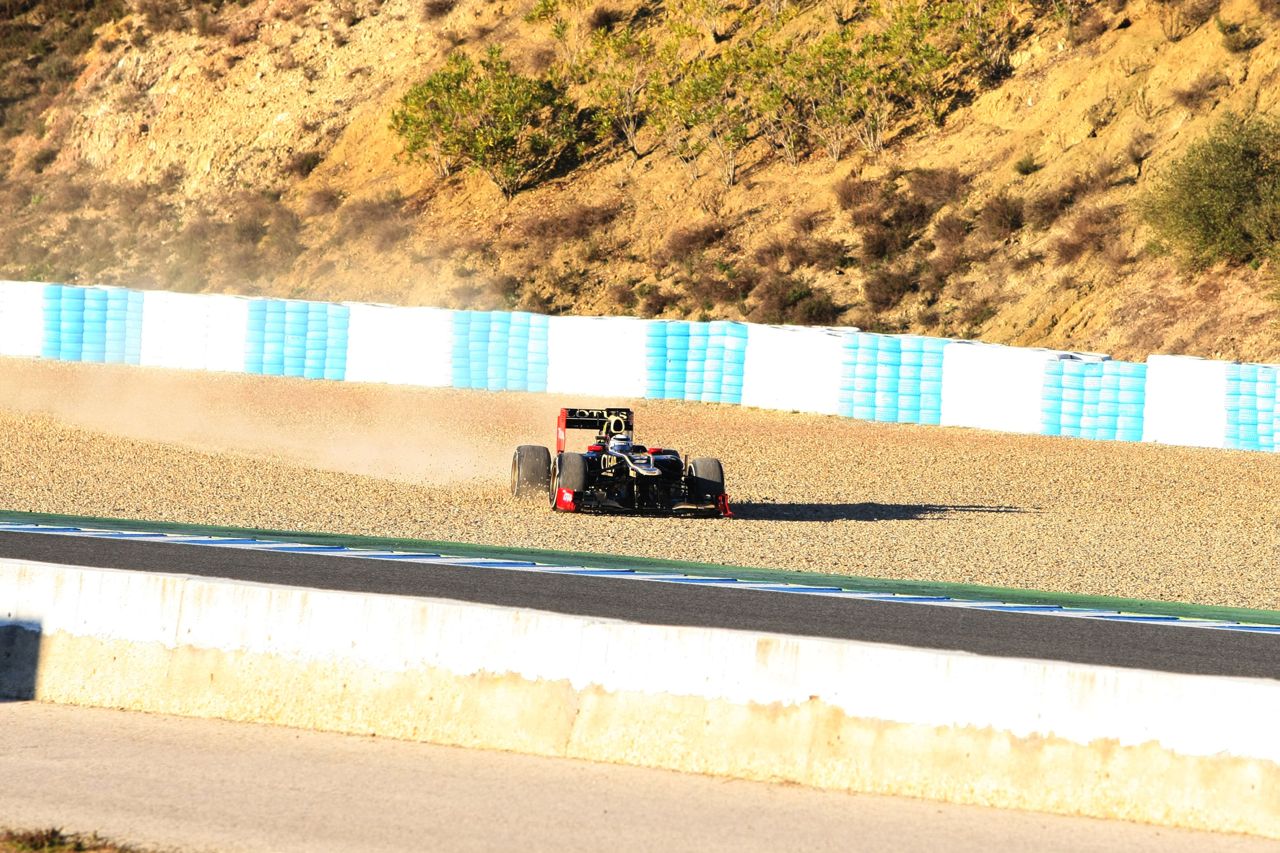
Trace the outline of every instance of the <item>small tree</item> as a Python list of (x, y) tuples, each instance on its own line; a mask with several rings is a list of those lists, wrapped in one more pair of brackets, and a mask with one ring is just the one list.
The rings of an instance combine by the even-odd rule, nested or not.
[(1140, 202), (1141, 212), (1160, 238), (1176, 247), (1191, 265), (1199, 267), (1222, 261), (1238, 263), (1275, 255), (1280, 244), (1280, 122), (1273, 118), (1228, 114), (1206, 137), (1191, 144), (1183, 156), (1172, 163), (1157, 184)]
[(576, 109), (559, 84), (549, 79), (527, 77), (515, 72), (498, 47), (492, 47), (478, 64), (456, 51), (443, 69), (411, 89), (392, 116), (392, 126), (405, 141), (405, 155), (438, 163), (462, 162), (484, 171), (507, 198), (549, 175), (567, 153), (577, 147)]
[(638, 142), (638, 134), (650, 110), (650, 93), (657, 62), (652, 42), (647, 35), (637, 33), (629, 27), (614, 33), (598, 33), (594, 40), (591, 63), (593, 70), (587, 85), (592, 100), (598, 108), (597, 119), (603, 129), (624, 137), (636, 160), (642, 156)]
[(764, 136), (789, 165), (796, 166), (808, 147), (808, 135), (803, 63), (797, 59), (794, 44), (787, 42), (780, 47), (765, 43), (754, 46), (746, 56), (744, 68), (751, 110)]
[(741, 67), (741, 57), (734, 51), (685, 63), (679, 59), (679, 44), (670, 42), (662, 51), (665, 76), (673, 82), (662, 89), (656, 100), (656, 123), (664, 144), (688, 169), (691, 182), (697, 179), (699, 157), (709, 149), (714, 150), (721, 162), (723, 183), (729, 187), (736, 182), (739, 155), (749, 140), (749, 113), (737, 95), (736, 88)]

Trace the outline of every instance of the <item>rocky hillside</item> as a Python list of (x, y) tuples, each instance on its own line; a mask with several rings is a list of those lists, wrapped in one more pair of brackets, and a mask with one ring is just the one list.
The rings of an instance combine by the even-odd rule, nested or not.
[[(1280, 362), (1276, 274), (1266, 256), (1193, 268), (1146, 224), (1139, 207), (1172, 164), (1229, 115), (1280, 115), (1280, 5), (1273, 0), (981, 1), (929, 33), (929, 83), (889, 97), (877, 140), (855, 135), (841, 152), (815, 142), (788, 153), (762, 118), (745, 122), (731, 182), (714, 146), (684, 159), (654, 114), (639, 122), (637, 158), (620, 136), (593, 132), (592, 78), (582, 53), (600, 35), (627, 31), (673, 42), (681, 67), (773, 46), (783, 58), (844, 30), (887, 40), (908, 3), (602, 0), (244, 0), (0, 0), (0, 277), (465, 307), (823, 323), (1096, 351), (1138, 359), (1153, 351)], [(390, 118), (408, 90), (459, 51), (476, 58), (498, 45), (518, 73), (556, 81), (576, 113), (578, 145), (549, 175), (507, 198), (483, 172), (460, 165), (446, 174), (408, 156)], [(677, 79), (657, 74), (650, 95), (656, 102)], [(742, 89), (725, 89), (725, 103), (753, 108)], [(970, 39), (972, 15), (981, 15), (985, 41)]]

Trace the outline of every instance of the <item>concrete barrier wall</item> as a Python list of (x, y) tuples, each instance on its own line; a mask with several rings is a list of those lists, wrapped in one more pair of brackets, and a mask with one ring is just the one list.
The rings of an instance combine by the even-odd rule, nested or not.
[(514, 390), (739, 404), (899, 423), (940, 424), (1103, 440), (1145, 441), (1275, 452), (1279, 418), (1276, 366), (1221, 362), (1155, 354), (1144, 364), (1117, 363), (1105, 355), (1024, 348), (905, 335), (870, 334), (851, 329), (785, 327), (723, 321), (693, 322), (611, 317), (549, 317), (521, 312), (458, 311), (435, 308), (326, 303), (0, 281), (0, 355), (499, 391)]
[(0, 667), (0, 692), (26, 690), (40, 700), (252, 721), (641, 765), (849, 790), (1126, 819), (1280, 838), (1280, 739), (1274, 737), (1274, 710), (1280, 706), (1280, 684), (1264, 680), (1200, 677), (728, 630), (657, 626), (438, 600), (337, 592), (0, 560), (0, 628), (39, 646), (35, 673)]

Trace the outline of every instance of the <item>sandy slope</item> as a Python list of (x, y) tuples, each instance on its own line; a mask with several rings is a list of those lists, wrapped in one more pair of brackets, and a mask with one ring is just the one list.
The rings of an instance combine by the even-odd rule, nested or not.
[(701, 404), (636, 401), (639, 439), (724, 459), (737, 520), (676, 520), (554, 515), (539, 498), (516, 502), (506, 494), (510, 451), (518, 443), (552, 443), (555, 409), (592, 400), (543, 395), (432, 390), (11, 360), (0, 361), (0, 505), (7, 509), (377, 534), (654, 556), (903, 578), (944, 580), (1280, 609), (1280, 456), (1018, 436), (967, 430), (872, 424), (833, 418)]

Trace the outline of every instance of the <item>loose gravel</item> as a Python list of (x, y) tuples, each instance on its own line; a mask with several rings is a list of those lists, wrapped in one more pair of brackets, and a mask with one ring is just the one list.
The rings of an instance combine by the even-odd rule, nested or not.
[[(1280, 455), (1085, 441), (959, 429), (866, 423), (846, 419), (706, 404), (409, 388), (0, 359), (0, 507), (17, 510), (268, 528), (414, 537), (509, 546), (578, 550), (891, 578), (946, 581), (1280, 610)], [(722, 459), (737, 518), (704, 520), (554, 514), (542, 499), (508, 496), (509, 456), (517, 443), (553, 444), (555, 413), (561, 405), (633, 405), (638, 440)]]

